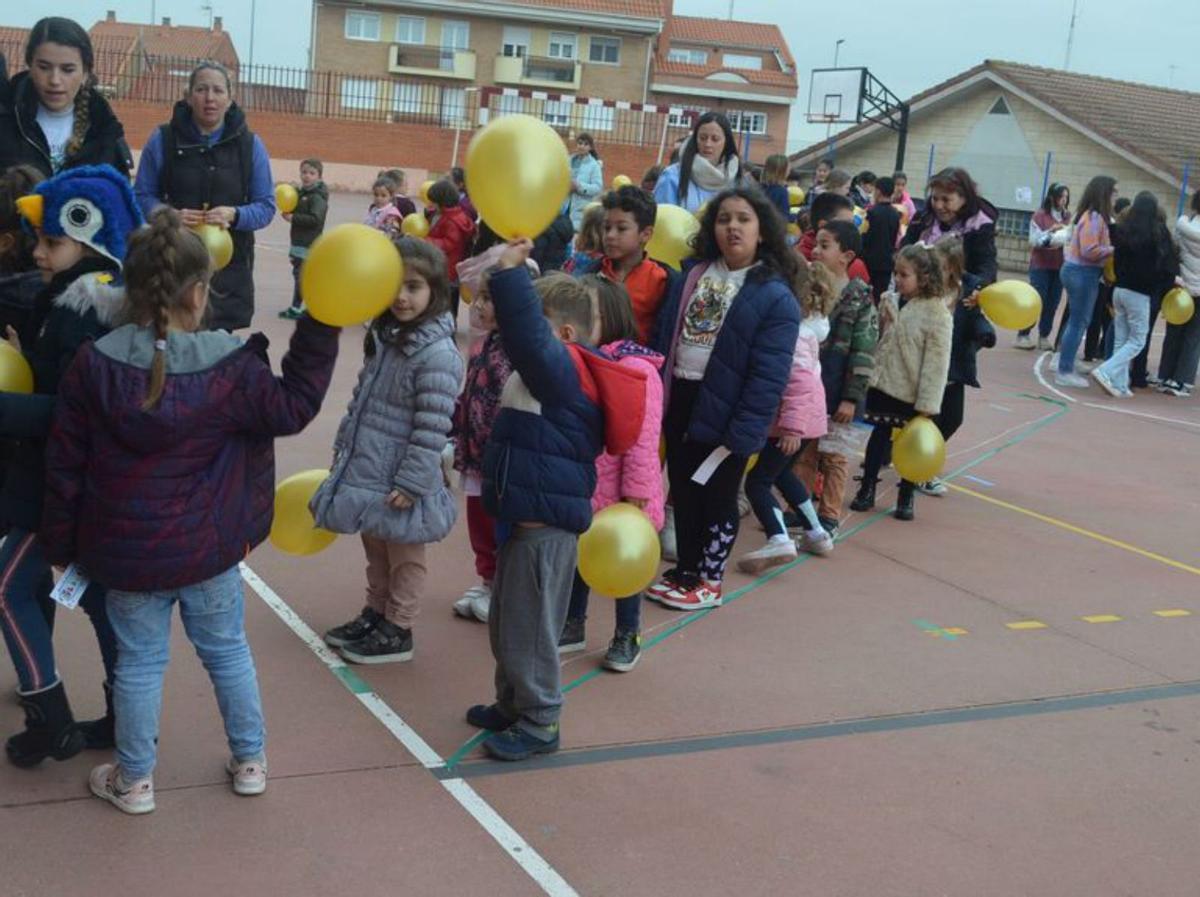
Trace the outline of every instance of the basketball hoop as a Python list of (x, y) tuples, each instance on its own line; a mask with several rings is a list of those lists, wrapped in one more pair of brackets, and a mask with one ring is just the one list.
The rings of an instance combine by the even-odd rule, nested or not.
[(819, 124), (824, 123), (828, 125), (834, 124), (837, 120), (838, 116), (834, 114), (815, 113), (811, 113), (807, 115), (807, 120), (809, 124)]

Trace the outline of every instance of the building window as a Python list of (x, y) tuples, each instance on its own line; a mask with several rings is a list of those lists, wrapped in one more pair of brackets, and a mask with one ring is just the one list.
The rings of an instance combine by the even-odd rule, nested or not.
[(767, 134), (767, 117), (766, 113), (750, 112), (730, 112), (728, 116), (732, 130), (736, 133), (748, 132), (757, 135)]
[(705, 65), (708, 61), (708, 53), (702, 50), (683, 48), (677, 48), (671, 47), (668, 52), (668, 61), (696, 65)]
[(380, 14), (348, 11), (345, 17), (345, 35), (347, 39), (371, 41), (380, 41), (381, 25), (381, 19)]
[(1003, 96), (997, 98), (995, 102), (989, 110), (989, 114), (994, 114), (1007, 115), (1011, 114), (1009, 107)]
[(621, 40), (617, 38), (592, 36), (589, 42), (589, 61), (595, 63), (611, 64), (616, 65), (620, 63)]
[(420, 84), (414, 83), (395, 83), (393, 88), (392, 105), (392, 111), (399, 115), (413, 116), (418, 115), (422, 112), (422, 89)]
[(684, 109), (675, 111), (668, 113), (668, 124), (672, 127), (686, 128), (691, 129), (697, 119), (702, 113), (700, 110), (690, 109)]
[(399, 16), (396, 21), (395, 38), (396, 43), (415, 44), (425, 44), (425, 19), (421, 17)]
[(466, 121), (466, 91), (462, 88), (444, 88), (442, 92), (442, 103), (441, 124), (446, 127), (462, 127)]
[(342, 80), (341, 87), (341, 104), (343, 108), (352, 109), (372, 109), (376, 108), (378, 92), (378, 82), (374, 80), (347, 79)]
[(524, 98), (517, 95), (502, 94), (499, 98), (497, 114), (502, 115), (519, 114), (524, 112)]
[(575, 106), (574, 102), (570, 98), (557, 101), (545, 101), (542, 119), (552, 127), (561, 128), (566, 128), (570, 126), (572, 112)]
[(465, 50), (469, 48), (469, 23), (464, 21), (457, 21), (447, 20), (442, 23), (441, 40), (442, 49)]
[(577, 36), (570, 33), (550, 32), (548, 56), (552, 58), (565, 59), (575, 59), (577, 55)]
[(1027, 238), (1033, 213), (1028, 211), (1005, 209), (999, 209), (995, 229), (997, 234), (1005, 236)]
[(531, 29), (512, 26), (504, 26), (502, 37), (502, 56), (524, 58), (529, 55), (529, 48), (531, 41)]
[(614, 130), (615, 108), (607, 106), (589, 104), (583, 107), (583, 113), (581, 129), (586, 131), (605, 132), (610, 132)]
[(731, 68), (753, 70), (761, 70), (763, 66), (762, 57), (754, 56), (726, 53), (723, 57), (723, 62), (724, 66)]

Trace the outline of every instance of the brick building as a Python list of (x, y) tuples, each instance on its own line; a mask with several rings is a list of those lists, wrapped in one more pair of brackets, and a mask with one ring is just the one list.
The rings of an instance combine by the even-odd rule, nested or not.
[[(998, 206), (1001, 262), (1009, 270), (1022, 270), (1028, 261), (1028, 220), (1041, 201), (1048, 182), (1066, 183), (1077, 200), (1090, 177), (1106, 173), (1118, 179), (1121, 194), (1130, 197), (1142, 190), (1153, 191), (1170, 217), (1177, 209), (1188, 163), (1200, 161), (1200, 94), (1013, 63), (990, 60), (912, 97), (906, 166), (912, 195), (922, 195), (929, 172), (953, 165), (965, 167), (979, 184), (982, 194)], [(895, 161), (896, 133), (866, 121), (792, 155), (794, 166), (811, 169), (820, 157), (832, 154), (838, 166), (853, 172), (865, 169), (890, 174)]]

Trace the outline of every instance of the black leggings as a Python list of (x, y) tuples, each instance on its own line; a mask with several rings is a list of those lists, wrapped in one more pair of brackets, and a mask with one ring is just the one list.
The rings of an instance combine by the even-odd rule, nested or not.
[(964, 420), (965, 406), (965, 385), (961, 383), (948, 383), (944, 391), (941, 407), (935, 421), (943, 437), (944, 441), (948, 442), (961, 426)]
[[(745, 492), (756, 516), (768, 537), (786, 533), (777, 503), (772, 492), (772, 487), (777, 487), (792, 510), (800, 515), (800, 506), (811, 497), (806, 485), (792, 472), (792, 464), (799, 455), (813, 440), (804, 440), (799, 451), (793, 455), (786, 455), (780, 451), (777, 440), (770, 440), (760, 452), (757, 463), (746, 477)], [(805, 529), (812, 530), (819, 528), (819, 521), (804, 519)]]

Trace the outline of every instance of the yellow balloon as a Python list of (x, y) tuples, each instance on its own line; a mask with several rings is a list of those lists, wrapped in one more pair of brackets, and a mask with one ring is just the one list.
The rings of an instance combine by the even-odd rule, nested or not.
[(866, 234), (869, 229), (869, 222), (867, 219), (865, 210), (855, 205), (853, 212), (855, 225), (859, 230), (861, 234)]
[(787, 229), (788, 234), (794, 237), (798, 237), (802, 236), (802, 232), (798, 223), (794, 222), (788, 222)]
[(276, 548), (286, 553), (300, 556), (316, 554), (330, 545), (337, 538), (336, 534), (318, 527), (308, 505), (317, 489), (330, 473), (325, 470), (315, 469), (301, 472), (288, 477), (277, 486), (274, 501), (274, 516), (268, 538)]
[(789, 206), (803, 206), (805, 198), (805, 191), (799, 186), (793, 185), (788, 187), (788, 198)]
[(1105, 282), (1109, 284), (1115, 284), (1116, 280), (1115, 265), (1115, 259), (1113, 255), (1110, 255), (1105, 262), (1102, 275)]
[(1041, 312), (1041, 299), (1036, 289), (1029, 284), (1020, 281), (1011, 280), (996, 282), (986, 287), (980, 292), (979, 303), (984, 313), (993, 324), (1004, 329), (1013, 330), (1021, 330), (1032, 326), (1038, 322)]
[(578, 570), (583, 579), (595, 591), (610, 598), (621, 598), (638, 594), (652, 582), (657, 574), (661, 558), (659, 539), (654, 527), (643, 512), (631, 504), (619, 503), (605, 508), (594, 516), (591, 527), (580, 538), (578, 544)]
[(280, 183), (275, 186), (275, 196), (277, 206), (280, 212), (287, 213), (293, 212), (298, 203), (299, 197), (297, 189), (291, 183)]
[(31, 367), (21, 351), (5, 341), (0, 341), (0, 392), (32, 394), (34, 385), (34, 379)]
[(658, 204), (654, 233), (647, 245), (646, 250), (650, 258), (664, 263), (677, 270), (681, 268), (682, 259), (692, 256), (693, 250), (690, 241), (700, 228), (699, 220), (684, 209), (676, 205)]
[(346, 223), (324, 233), (313, 243), (301, 270), (301, 294), (311, 316), (331, 326), (350, 326), (371, 320), (391, 304), (399, 291), (403, 275), (403, 265), (398, 251), (385, 234), (364, 224)]
[(423, 182), (419, 190), (419, 196), (425, 206), (429, 206), (433, 204), (429, 198), (428, 194), (429, 190), (437, 181), (431, 179)]
[(694, 213), (694, 217), (698, 220), (702, 220), (707, 211), (708, 205), (707, 201), (698, 207)]
[(748, 459), (744, 472), (747, 474), (755, 468), (759, 460), (759, 453), (753, 453)]
[(926, 482), (939, 474), (945, 462), (946, 450), (944, 439), (936, 424), (927, 417), (918, 416), (911, 419), (900, 431), (893, 431), (892, 460), (894, 468), (904, 479), (914, 483)]
[(232, 239), (227, 229), (211, 224), (198, 225), (193, 230), (201, 239), (209, 253), (215, 270), (221, 270), (231, 261), (234, 249)]
[(424, 214), (418, 211), (410, 214), (404, 217), (401, 224), (401, 230), (403, 234), (414, 237), (421, 238), (426, 237), (430, 230), (430, 225), (428, 220)]
[(1169, 324), (1180, 325), (1188, 323), (1194, 315), (1195, 305), (1193, 298), (1183, 287), (1175, 287), (1164, 296), (1161, 308), (1163, 316)]
[(612, 179), (611, 186), (612, 190), (617, 190), (625, 186), (633, 186), (633, 180), (624, 174), (618, 174)]
[(569, 192), (571, 179), (569, 158), (562, 140), (550, 126), (529, 115), (515, 114), (496, 118), (473, 137), (466, 154), (466, 180), (471, 200), (488, 226), (505, 240), (519, 237), (534, 238), (541, 234), (556, 218)]

